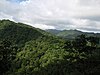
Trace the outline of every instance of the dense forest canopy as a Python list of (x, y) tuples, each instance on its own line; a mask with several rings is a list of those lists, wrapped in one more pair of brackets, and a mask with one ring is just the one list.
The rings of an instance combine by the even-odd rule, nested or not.
[[(67, 35), (63, 40), (63, 36), (60, 34), (68, 35), (70, 38), (70, 35), (68, 34), (74, 35), (73, 31), (67, 31), (67, 30), (64, 32), (57, 31), (53, 33), (55, 34), (59, 33), (60, 37), (57, 36), (49, 33), (40, 29), (38, 29), (22, 23), (16, 23), (9, 20), (0, 20), (0, 74), (3, 75), (99, 75), (100, 73), (100, 38), (100, 34), (96, 34), (92, 33), (88, 35), (88, 34), (82, 32), (82, 34), (76, 36), (72, 39), (71, 40), (67, 38)], [(78, 32), (80, 32), (79, 30)]]

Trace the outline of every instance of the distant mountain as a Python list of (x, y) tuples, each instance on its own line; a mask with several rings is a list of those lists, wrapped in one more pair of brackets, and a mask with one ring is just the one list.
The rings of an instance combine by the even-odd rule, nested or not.
[(46, 30), (47, 32), (51, 32), (50, 33), (63, 38), (68, 39), (73, 39), (78, 36), (82, 34), (84, 34), (88, 36), (95, 36), (100, 38), (100, 33), (94, 33), (84, 32), (77, 30), (53, 30), (49, 29), (51, 30)]
[[(8, 20), (0, 20), (0, 75), (85, 75), (96, 75), (100, 74), (100, 52), (99, 39), (97, 38), (98, 37), (100, 37), (100, 34), (82, 32), (77, 30), (62, 30), (64, 31), (58, 30), (46, 30), (46, 31), (21, 23), (16, 23), (12, 21)], [(96, 37), (87, 37), (88, 36), (94, 36), (98, 36)], [(86, 34), (87, 36), (82, 35), (81, 34)], [(67, 40), (69, 39), (73, 39), (73, 40)], [(80, 35), (82, 36), (77, 37), (79, 35)], [(53, 34), (55, 35), (52, 35)], [(60, 37), (62, 38), (59, 38)], [(66, 39), (63, 39), (64, 38)]]
[(28, 25), (21, 23), (16, 23), (12, 21), (8, 20), (0, 20), (0, 40), (6, 39), (12, 41), (14, 41), (12, 42), (19, 45), (24, 44), (29, 41), (31, 40), (35, 40), (41, 37), (47, 36), (51, 35), (50, 34), (40, 29), (32, 27)]
[(61, 30), (51, 29), (49, 29), (45, 31), (52, 33), (50, 34), (57, 34), (61, 32)]

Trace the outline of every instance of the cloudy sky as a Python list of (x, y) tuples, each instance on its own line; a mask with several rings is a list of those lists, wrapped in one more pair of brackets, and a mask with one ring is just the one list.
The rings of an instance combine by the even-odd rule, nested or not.
[(0, 19), (9, 19), (13, 21), (20, 22), (22, 22), (33, 26), (38, 28), (45, 29), (78, 29), (83, 31), (96, 32), (100, 32), (100, 0), (0, 0)]

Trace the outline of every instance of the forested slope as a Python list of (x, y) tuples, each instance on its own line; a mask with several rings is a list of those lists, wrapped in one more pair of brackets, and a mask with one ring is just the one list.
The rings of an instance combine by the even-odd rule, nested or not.
[(34, 28), (30, 26), (21, 23), (17, 23), (7, 20), (1, 20), (0, 23), (0, 74), (3, 75), (99, 75), (100, 73), (100, 51), (99, 42), (100, 38), (95, 36), (88, 36), (84, 34), (77, 36), (72, 40), (66, 40), (56, 37), (51, 34), (40, 29)]
[(22, 45), (26, 42), (30, 41), (31, 40), (35, 40), (40, 37), (47, 35), (47, 33), (42, 30), (32, 27), (28, 25), (26, 25), (22, 23), (16, 23), (12, 21), (6, 20), (1, 20), (0, 23), (0, 40), (6, 39), (11, 41), (15, 44)]

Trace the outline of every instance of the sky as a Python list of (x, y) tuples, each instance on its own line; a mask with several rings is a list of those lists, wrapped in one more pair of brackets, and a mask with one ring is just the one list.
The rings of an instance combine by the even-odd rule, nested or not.
[(100, 0), (0, 0), (0, 19), (9, 19), (16, 22), (20, 22), (31, 25), (31, 26), (42, 29), (61, 29), (59, 30), (68, 29), (66, 30), (73, 29), (77, 29), (82, 31), (91, 32), (100, 32)]

